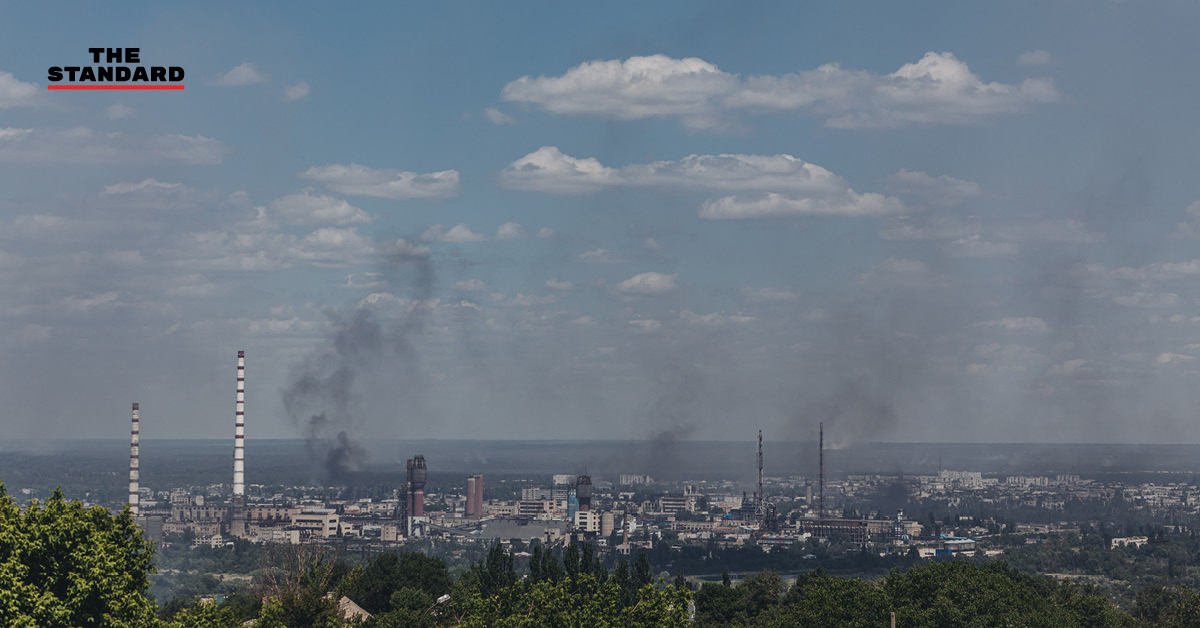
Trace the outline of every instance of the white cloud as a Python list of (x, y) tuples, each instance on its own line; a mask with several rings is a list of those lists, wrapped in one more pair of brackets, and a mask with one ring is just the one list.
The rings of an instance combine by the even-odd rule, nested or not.
[(342, 285), (342, 287), (352, 289), (367, 289), (376, 290), (385, 287), (387, 283), (382, 273), (374, 272), (358, 273), (348, 275)]
[(677, 288), (678, 274), (666, 274), (658, 272), (643, 272), (617, 284), (616, 289), (623, 293), (631, 295), (659, 295), (669, 293)]
[(994, 115), (1022, 112), (1032, 105), (1057, 101), (1059, 96), (1050, 79), (1027, 79), (1019, 84), (985, 83), (951, 53), (928, 52), (917, 62), (905, 64), (892, 74), (880, 75), (861, 70), (847, 70), (834, 63), (796, 74), (740, 78), (698, 58), (676, 59), (662, 55), (585, 62), (556, 77), (522, 77), (506, 85), (500, 94), (504, 100), (535, 105), (550, 113), (585, 115), (626, 120), (660, 116), (682, 116), (684, 123), (694, 127), (713, 126), (715, 117), (734, 110), (761, 111), (797, 110), (825, 117), (827, 126), (846, 128), (880, 127), (907, 124), (967, 124)]
[(115, 103), (104, 109), (104, 116), (111, 120), (117, 120), (129, 118), (135, 114), (135, 110), (125, 105), (117, 103)]
[(642, 247), (647, 250), (654, 251), (658, 251), (662, 249), (660, 245), (655, 238), (650, 237), (645, 239), (642, 244)]
[(499, 241), (506, 241), (517, 240), (523, 238), (525, 234), (525, 229), (521, 224), (514, 222), (506, 222), (499, 226), (495, 235), (495, 239)]
[(486, 240), (484, 236), (470, 230), (468, 226), (464, 224), (460, 224), (446, 230), (444, 225), (440, 224), (433, 224), (421, 236), (421, 240), (435, 242), (462, 243), (476, 242)]
[(639, 331), (646, 332), (652, 332), (661, 329), (662, 325), (660, 321), (653, 319), (637, 319), (626, 321), (631, 325), (635, 326)]
[(407, 257), (428, 254), (428, 247), (416, 247), (400, 239), (388, 247), (379, 247), (369, 238), (358, 233), (355, 228), (326, 227), (303, 236), (284, 234), (256, 233), (204, 232), (191, 234), (171, 252), (177, 265), (190, 269), (260, 271), (279, 270), (301, 264), (331, 268), (375, 262), (379, 255)]
[(296, 102), (303, 99), (308, 96), (310, 89), (306, 81), (302, 81), (291, 86), (285, 86), (283, 98), (285, 102)]
[(932, 206), (949, 206), (956, 205), (967, 199), (981, 194), (981, 187), (973, 182), (942, 175), (935, 178), (924, 172), (903, 169), (888, 177), (884, 189), (889, 193), (901, 196), (910, 197)]
[(856, 216), (893, 214), (903, 211), (903, 204), (897, 199), (872, 193), (860, 194), (850, 189), (843, 179), (826, 169), (785, 154), (769, 156), (738, 154), (690, 155), (680, 160), (635, 164), (618, 169), (605, 166), (594, 158), (580, 159), (566, 155), (553, 146), (546, 146), (511, 163), (499, 174), (503, 183), (512, 188), (552, 193), (573, 194), (589, 193), (612, 187), (669, 187), (683, 190), (736, 191), (760, 192), (746, 196), (732, 196), (705, 201), (699, 215), (708, 219), (762, 218), (801, 215), (843, 215)]
[(552, 304), (559, 298), (555, 295), (529, 295), (521, 293), (511, 297), (503, 294), (495, 293), (489, 295), (495, 304), (502, 307), (533, 307)]
[(106, 203), (117, 206), (123, 209), (181, 209), (196, 206), (202, 199), (202, 195), (195, 190), (181, 183), (161, 182), (151, 177), (138, 182), (120, 182), (105, 187), (99, 195)]
[(1195, 357), (1176, 353), (1165, 352), (1159, 354), (1155, 359), (1156, 362), (1161, 365), (1172, 364), (1195, 360)]
[(310, 168), (299, 175), (303, 179), (319, 182), (332, 190), (344, 194), (359, 195), (396, 200), (423, 198), (442, 198), (451, 196), (457, 192), (460, 174), (455, 170), (451, 170), (422, 174), (394, 169), (375, 169), (352, 163), (348, 165), (336, 164)]
[(479, 279), (472, 279), (459, 281), (454, 284), (454, 289), (460, 291), (488, 291), (489, 289), (486, 283)]
[(547, 227), (543, 227), (538, 230), (536, 236), (541, 239), (547, 239), (553, 237), (557, 232), (552, 228)]
[(429, 246), (415, 244), (403, 238), (398, 238), (388, 245), (381, 248), (381, 252), (385, 258), (396, 260), (408, 258), (420, 258), (427, 257), (430, 252)]
[(543, 146), (537, 150), (509, 164), (500, 174), (501, 181), (510, 188), (555, 193), (577, 194), (593, 192), (617, 183), (617, 171), (602, 165), (595, 158), (577, 159), (564, 154), (555, 146)]
[(22, 82), (16, 79), (10, 72), (0, 72), (0, 108), (23, 106), (32, 106), (38, 104), (41, 100), (42, 90), (39, 90), (36, 84)]
[(1190, 204), (1186, 211), (1190, 218), (1186, 221), (1178, 223), (1176, 230), (1169, 235), (1174, 239), (1200, 239), (1200, 199)]
[(493, 107), (485, 108), (485, 116), (493, 123), (499, 125), (511, 125), (516, 123), (515, 119), (508, 115)]
[(1003, 329), (1007, 331), (1023, 331), (1043, 333), (1049, 331), (1047, 323), (1041, 318), (1029, 316), (1023, 317), (1004, 317), (994, 320), (981, 321), (974, 324), (978, 327), (994, 327)]
[(1053, 62), (1052, 55), (1048, 52), (1040, 49), (1025, 52), (1020, 55), (1017, 61), (1019, 65), (1029, 66), (1040, 65), (1046, 65)]
[(715, 220), (773, 218), (795, 216), (880, 216), (904, 212), (904, 206), (899, 200), (874, 193), (861, 194), (848, 190), (843, 194), (821, 198), (805, 197), (793, 197), (775, 193), (747, 196), (730, 196), (704, 202), (699, 213), (700, 218)]
[(619, 254), (603, 248), (598, 248), (575, 256), (575, 261), (583, 263), (600, 264), (613, 264), (626, 263), (631, 260)]
[(560, 280), (556, 278), (551, 278), (544, 283), (545, 287), (555, 290), (567, 291), (571, 290), (575, 287), (572, 282), (568, 280)]
[(265, 82), (269, 80), (269, 76), (260, 72), (249, 62), (245, 62), (237, 66), (218, 78), (217, 84), (224, 86), (242, 86), (261, 83)]
[(1174, 293), (1153, 293), (1137, 292), (1132, 294), (1113, 297), (1112, 300), (1116, 304), (1128, 307), (1157, 308), (1163, 308), (1176, 307), (1180, 305), (1181, 301), (1178, 295)]
[(228, 150), (220, 141), (200, 136), (170, 135), (137, 135), (97, 132), (85, 127), (76, 127), (69, 129), (40, 129), (0, 128), (0, 162), (23, 163), (110, 164), (157, 164), (167, 162), (197, 165), (219, 164)]
[(314, 194), (308, 191), (289, 195), (271, 202), (268, 206), (268, 215), (281, 223), (289, 225), (331, 224), (368, 223), (372, 218), (364, 211), (343, 200), (324, 195)]
[(786, 154), (766, 156), (742, 154), (690, 155), (676, 161), (658, 161), (645, 164), (634, 164), (618, 169), (604, 166), (594, 158), (580, 159), (564, 154), (555, 146), (545, 146), (509, 164), (501, 173), (501, 180), (511, 188), (556, 193), (589, 193), (608, 187), (663, 186), (690, 190), (799, 192), (810, 194), (836, 194), (848, 190), (845, 180), (826, 169)]
[(703, 315), (697, 314), (689, 310), (685, 310), (679, 313), (680, 319), (692, 325), (716, 327), (743, 324), (754, 321), (755, 317), (737, 313), (739, 314), (726, 315), (715, 312)]
[(589, 61), (570, 69), (561, 77), (522, 77), (505, 85), (500, 96), (507, 101), (534, 104), (551, 113), (589, 115), (627, 120), (666, 115), (711, 115), (714, 108), (712, 101), (737, 90), (738, 82), (735, 77), (698, 58), (674, 59), (661, 54), (625, 60)]

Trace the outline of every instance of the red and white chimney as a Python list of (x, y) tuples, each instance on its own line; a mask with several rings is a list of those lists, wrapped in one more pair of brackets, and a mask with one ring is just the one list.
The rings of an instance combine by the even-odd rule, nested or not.
[(131, 449), (129, 473), (129, 489), (128, 502), (131, 512), (136, 517), (139, 513), (139, 403), (133, 402), (132, 406), (131, 439)]
[(244, 412), (245, 392), (244, 351), (238, 351), (237, 364), (236, 391), (235, 420), (235, 437), (233, 471), (233, 496), (236, 501), (244, 500)]

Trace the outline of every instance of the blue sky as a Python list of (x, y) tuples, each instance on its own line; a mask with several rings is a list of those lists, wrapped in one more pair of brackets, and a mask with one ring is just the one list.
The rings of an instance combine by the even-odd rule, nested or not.
[[(353, 5), (213, 3), (186, 6), (4, 5), (0, 7), (0, 384), (6, 437), (121, 437), (129, 401), (140, 400), (146, 437), (225, 437), (232, 426), (233, 355), (247, 350), (247, 430), (252, 437), (373, 438), (750, 438), (759, 427), (776, 438), (808, 439), (821, 419), (835, 440), (1198, 442), (1200, 426), (1192, 417), (1200, 375), (1200, 274), (1195, 61), (1200, 8), (1186, 2), (812, 3), (710, 3)], [(185, 92), (49, 92), (47, 67), (87, 64), (93, 46), (140, 46), (142, 64), (185, 67)]]

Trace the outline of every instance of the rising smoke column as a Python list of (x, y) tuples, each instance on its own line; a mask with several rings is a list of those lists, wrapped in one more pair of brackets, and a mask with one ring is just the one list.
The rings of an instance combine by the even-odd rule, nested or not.
[[(423, 329), (433, 278), (427, 250), (414, 247), (401, 239), (392, 250), (384, 253), (383, 273), (389, 292), (376, 293), (365, 299), (329, 313), (332, 330), (322, 345), (293, 368), (290, 382), (282, 391), (283, 404), (289, 419), (303, 432), (309, 454), (316, 460), (320, 460), (328, 478), (340, 482), (352, 481), (352, 473), (361, 469), (366, 460), (366, 450), (355, 441), (355, 432), (360, 426), (359, 412), (363, 401), (388, 391), (363, 390), (359, 384), (365, 372), (376, 369), (395, 374), (398, 381), (412, 371), (417, 360), (414, 339)], [(405, 388), (405, 382), (395, 381), (396, 387)]]

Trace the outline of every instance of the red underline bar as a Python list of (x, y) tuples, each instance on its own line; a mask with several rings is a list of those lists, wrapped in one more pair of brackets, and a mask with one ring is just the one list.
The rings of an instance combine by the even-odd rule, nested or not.
[(47, 89), (52, 90), (184, 90), (185, 86), (181, 84), (175, 85), (86, 85), (72, 84), (70, 85), (47, 85)]

